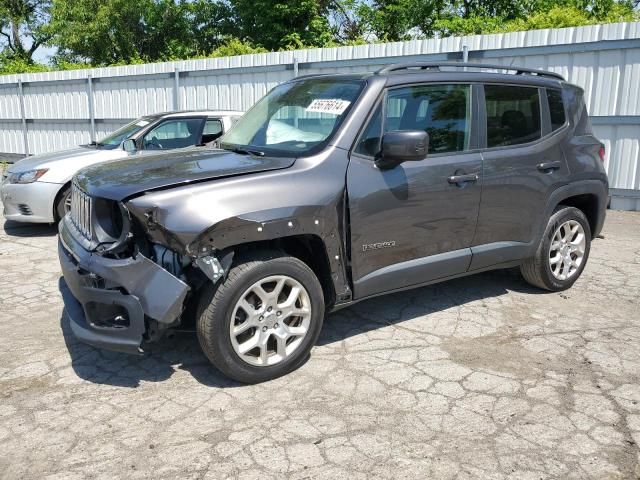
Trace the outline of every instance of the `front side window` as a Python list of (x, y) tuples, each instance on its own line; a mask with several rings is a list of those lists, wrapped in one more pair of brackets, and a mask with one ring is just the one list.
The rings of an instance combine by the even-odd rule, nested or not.
[(238, 149), (255, 150), (282, 156), (296, 156), (310, 154), (322, 148), (334, 134), (356, 100), (364, 85), (362, 81), (340, 80), (328, 78), (312, 78), (277, 86), (241, 117), (231, 130), (220, 139), (220, 147), (231, 150)]
[(373, 157), (379, 152), (381, 132), (400, 130), (425, 130), (429, 135), (429, 153), (434, 154), (464, 151), (470, 149), (471, 117), (471, 85), (447, 85), (435, 84), (404, 87), (390, 90), (387, 95), (382, 129), (380, 129), (381, 112), (378, 110), (372, 117), (356, 147), (354, 152)]
[(143, 148), (153, 150), (163, 150), (187, 147), (197, 145), (199, 138), (199, 131), (203, 120), (195, 117), (194, 119), (183, 119), (167, 120), (151, 130), (143, 137)]
[(222, 121), (218, 119), (208, 119), (205, 124), (202, 136), (202, 144), (208, 144), (214, 141), (220, 137), (223, 132), (223, 128)]
[(380, 150), (382, 130), (382, 106), (379, 105), (373, 115), (359, 140), (358, 144), (355, 149), (356, 153), (366, 156), (375, 157)]
[(126, 140), (137, 133), (151, 123), (157, 119), (153, 117), (142, 117), (122, 127), (106, 137), (97, 142), (97, 146), (107, 149), (114, 149), (121, 145), (124, 140)]
[(562, 95), (562, 91), (558, 89), (547, 89), (546, 91), (549, 108), (552, 131), (555, 131), (564, 125), (566, 118)]
[(501, 85), (485, 85), (484, 89), (485, 93), (487, 124), (487, 144), (488, 148), (495, 147), (528, 143), (541, 138), (540, 106), (539, 89), (535, 87), (528, 87)]

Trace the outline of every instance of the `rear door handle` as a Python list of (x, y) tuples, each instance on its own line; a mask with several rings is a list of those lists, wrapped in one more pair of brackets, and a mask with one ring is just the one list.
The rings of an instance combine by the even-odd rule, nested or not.
[(459, 184), (467, 182), (475, 182), (479, 179), (477, 174), (464, 174), (462, 175), (457, 175), (449, 176), (447, 179), (448, 183), (453, 184)]
[(554, 162), (549, 162), (541, 163), (537, 165), (537, 169), (544, 172), (547, 172), (559, 169), (561, 168), (561, 162), (559, 161), (552, 161)]

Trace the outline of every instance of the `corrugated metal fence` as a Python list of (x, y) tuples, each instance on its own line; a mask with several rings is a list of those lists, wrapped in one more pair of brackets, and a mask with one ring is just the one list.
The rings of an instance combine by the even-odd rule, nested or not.
[(415, 60), (427, 61), (460, 60), (466, 48), (469, 60), (545, 69), (562, 74), (568, 81), (584, 87), (588, 107), (597, 134), (607, 147), (607, 165), (612, 187), (622, 189), (620, 195), (635, 196), (640, 186), (640, 22), (592, 26), (354, 46), (269, 53), (233, 57), (36, 74), (0, 76), (0, 152), (37, 154), (67, 147), (100, 138), (128, 120), (145, 114), (176, 109), (231, 109), (246, 110), (272, 87), (299, 74), (370, 71), (390, 63)]

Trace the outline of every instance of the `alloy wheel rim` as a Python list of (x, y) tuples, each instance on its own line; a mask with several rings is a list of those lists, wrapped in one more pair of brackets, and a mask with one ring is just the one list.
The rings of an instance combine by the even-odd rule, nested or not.
[(64, 200), (64, 213), (66, 214), (70, 212), (71, 210), (71, 203), (72, 197), (70, 193), (68, 194), (67, 194)]
[(302, 284), (293, 278), (285, 275), (273, 275), (260, 280), (245, 290), (233, 308), (230, 324), (230, 339), (235, 352), (244, 362), (260, 367), (276, 365), (291, 357), (298, 349), (308, 333), (311, 321), (311, 304), (309, 294)]
[(572, 278), (578, 271), (584, 260), (586, 245), (586, 235), (581, 224), (574, 220), (569, 220), (561, 224), (556, 230), (553, 235), (549, 253), (549, 265), (553, 276), (557, 279), (563, 281)]

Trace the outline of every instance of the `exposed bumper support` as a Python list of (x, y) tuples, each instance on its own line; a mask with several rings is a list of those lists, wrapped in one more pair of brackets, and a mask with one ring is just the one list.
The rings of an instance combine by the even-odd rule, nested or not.
[(189, 289), (186, 284), (140, 253), (135, 258), (112, 259), (93, 254), (81, 247), (69, 233), (65, 218), (60, 224), (60, 234), (58, 254), (65, 281), (61, 290), (73, 332), (79, 339), (96, 347), (138, 354), (147, 328), (145, 318), (149, 317), (162, 324), (170, 324), (181, 314), (185, 297)]

